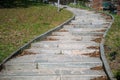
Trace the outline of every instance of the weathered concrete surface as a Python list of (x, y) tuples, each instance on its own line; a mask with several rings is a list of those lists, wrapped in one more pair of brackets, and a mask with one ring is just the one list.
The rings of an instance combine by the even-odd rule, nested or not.
[(106, 20), (104, 16), (103, 16), (99, 13), (92, 12), (90, 11), (82, 10), (68, 7), (68, 10), (72, 11), (76, 16), (75, 19), (68, 24), (63, 26), (61, 30), (53, 32), (50, 36), (48, 36), (45, 40), (34, 43), (31, 44), (31, 48), (26, 50), (18, 56), (10, 60), (4, 65), (4, 69), (0, 72), (0, 80), (98, 80), (107, 80), (107, 78), (106, 74), (103, 69), (103, 64), (100, 58), (99, 48), (100, 44), (99, 41), (102, 37), (106, 29), (110, 22)]

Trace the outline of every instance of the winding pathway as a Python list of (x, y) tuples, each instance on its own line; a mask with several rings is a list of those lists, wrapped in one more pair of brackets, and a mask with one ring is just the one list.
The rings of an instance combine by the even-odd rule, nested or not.
[(99, 44), (104, 33), (110, 23), (110, 21), (106, 20), (107, 16), (104, 16), (100, 13), (96, 13), (92, 11), (83, 10), (79, 9), (71, 8), (66, 8), (71, 11), (75, 14), (75, 19), (73, 20), (68, 24), (63, 26), (63, 28), (58, 31), (52, 32), (52, 34), (45, 39), (41, 41), (33, 43), (32, 43), (30, 48), (25, 50), (24, 52), (12, 59), (5, 63), (5, 67), (0, 73), (0, 80), (107, 80), (107, 78), (106, 73), (105, 73), (103, 68), (103, 64), (100, 58)]

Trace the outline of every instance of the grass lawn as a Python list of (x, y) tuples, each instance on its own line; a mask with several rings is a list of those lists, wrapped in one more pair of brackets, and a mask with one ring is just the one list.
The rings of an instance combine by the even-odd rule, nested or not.
[(40, 4), (42, 5), (32, 6), (31, 6), (27, 8), (14, 8), (4, 9), (0, 9), (0, 62), (4, 59), (14, 51), (29, 41), (37, 36), (62, 23), (71, 17), (72, 17), (73, 14), (68, 11), (64, 10), (58, 13), (56, 8), (50, 5), (46, 5)]
[(120, 80), (120, 16), (116, 15), (114, 15), (115, 19), (115, 20), (106, 37), (105, 42), (105, 49), (107, 58), (111, 68), (113, 72), (113, 73), (117, 79), (118, 80)]

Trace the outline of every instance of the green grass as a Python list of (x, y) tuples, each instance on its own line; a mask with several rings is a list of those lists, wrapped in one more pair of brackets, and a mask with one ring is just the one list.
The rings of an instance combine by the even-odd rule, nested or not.
[(31, 6), (27, 8), (18, 8), (4, 9), (0, 9), (0, 62), (8, 56), (17, 49), (29, 41), (37, 36), (62, 23), (71, 17), (72, 17), (73, 14), (68, 11), (64, 10), (58, 13), (56, 8), (50, 5), (39, 5), (35, 6)]
[(115, 17), (115, 20), (107, 35), (105, 39), (105, 47), (106, 55), (110, 65), (113, 72), (116, 77), (119, 77), (118, 80), (120, 79), (120, 16), (116, 15), (112, 15)]

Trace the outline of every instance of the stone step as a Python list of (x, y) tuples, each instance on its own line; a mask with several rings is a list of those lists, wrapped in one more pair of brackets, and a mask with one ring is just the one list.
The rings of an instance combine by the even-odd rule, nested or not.
[[(98, 57), (89, 57), (89, 54), (88, 56), (86, 55), (65, 55), (62, 53), (58, 55), (50, 55), (46, 56), (46, 54), (41, 54), (43, 55), (39, 54), (38, 54), (36, 59), (35, 62), (52, 62), (50, 63), (55, 62), (73, 62), (71, 61), (76, 62), (101, 62), (100, 58)], [(91, 54), (92, 54), (92, 53), (91, 52)]]
[(8, 62), (19, 62), (17, 63), (21, 62), (24, 62), (31, 63), (35, 62), (36, 56), (36, 54), (32, 54), (34, 55), (21, 55), (23, 56), (19, 55), (9, 60)]
[(92, 46), (99, 46), (99, 44), (95, 43), (33, 43), (35, 44), (31, 44), (31, 48), (61, 48), (59, 49), (64, 48), (74, 48), (72, 49), (77, 48), (75, 49), (79, 48), (83, 48), (84, 46), (84, 48)]
[(105, 33), (103, 32), (89, 32), (85, 31), (87, 32), (81, 31), (83, 32), (77, 32), (75, 31), (70, 34), (75, 35), (88, 36), (92, 36), (103, 35)]
[[(58, 53), (54, 54), (56, 53), (52, 54), (54, 53), (50, 54), (52, 53), (44, 54), (46, 53), (40, 54), (36, 54), (36, 56), (34, 60), (32, 62), (31, 59), (33, 58), (29, 58), (30, 55), (19, 56), (15, 58), (10, 60), (10, 61), (7, 62), (10, 63), (12, 62), (17, 63), (22, 63), (20, 62), (27, 63), (42, 62), (73, 62), (71, 61), (76, 62), (96, 62), (94, 61), (99, 62), (101, 61), (99, 57), (99, 53), (98, 53), (95, 55), (94, 53), (96, 52), (92, 53), (77, 53), (77, 50), (76, 53), (70, 52), (72, 53), (64, 53), (60, 52), (62, 53)], [(89, 56), (91, 55), (93, 54), (93, 55), (94, 56)], [(27, 56), (29, 57), (24, 57)]]
[(55, 75), (51, 76), (47, 75), (45, 76), (1, 76), (0, 80), (60, 80), (60, 77)]
[(97, 23), (95, 24), (99, 24), (108, 23), (103, 20), (98, 20), (92, 19), (84, 20), (86, 19), (82, 19), (80, 20), (75, 20), (71, 21), (71, 23), (80, 24), (84, 24), (82, 23), (86, 24), (84, 23), (88, 24), (92, 24), (90, 23), (94, 24)]
[[(106, 22), (106, 20), (100, 17), (99, 16), (99, 20), (95, 20), (97, 19), (90, 17), (92, 16), (88, 17), (87, 15), (87, 20), (85, 19), (85, 15), (84, 17), (82, 16), (76, 18), (74, 18), (76, 19), (71, 21), (73, 22), (77, 21), (75, 22), (96, 22), (97, 23), (102, 22)], [(82, 18), (84, 19), (81, 19)]]
[(100, 26), (102, 25), (81, 25), (69, 24), (70, 25), (65, 25), (62, 27), (66, 29), (73, 28), (92, 28), (90, 29), (99, 28), (97, 29), (102, 28), (107, 28), (107, 26), (105, 25)]
[(102, 35), (105, 33), (103, 32), (86, 32), (88, 31), (84, 32), (85, 31), (77, 32), (73, 31), (73, 32), (68, 33), (70, 32), (53, 32), (52, 35), (57, 36), (67, 36), (65, 35), (72, 36), (70, 35), (75, 36), (89, 36)]
[[(80, 33), (82, 32), (83, 33), (103, 33), (107, 30), (105, 29), (96, 29), (84, 28), (86, 29), (80, 28), (77, 29), (73, 28), (69, 29), (71, 28), (68, 29), (61, 29), (61, 33), (62, 31), (63, 30), (64, 30), (70, 33), (67, 34), (70, 34), (74, 32), (75, 32), (78, 33), (76, 32)], [(76, 37), (72, 35), (71, 35), (71, 37)], [(60, 32), (59, 30), (58, 32)]]
[(76, 22), (72, 22), (68, 24), (82, 25), (102, 25), (100, 26), (107, 24), (109, 24), (109, 22), (96, 23), (92, 22), (88, 22), (84, 23), (85, 22), (78, 22), (80, 23)]
[[(95, 42), (91, 41), (93, 42), (88, 42), (76, 41), (39, 41), (41, 42), (37, 42), (30, 44), (33, 45), (46, 44), (50, 44), (51, 46), (51, 44), (55, 45), (62, 44), (93, 44), (98, 45), (100, 44)], [(57, 36), (54, 38), (58, 37), (60, 36)], [(54, 37), (53, 35), (52, 37)], [(94, 39), (93, 37), (92, 39)], [(90, 38), (90, 37), (89, 36), (89, 38)]]
[(41, 76), (45, 75), (43, 76), (48, 75), (98, 75), (105, 76), (105, 74), (102, 70), (96, 71), (98, 70), (91, 70), (84, 68), (69, 68), (71, 69), (67, 68), (65, 68), (61, 69), (63, 68), (57, 69), (52, 68), (54, 69), (52, 69), (48, 68), (50, 69), (42, 68), (41, 69), (31, 70), (25, 71), (27, 70), (23, 71), (25, 70), (21, 71), (23, 70), (15, 70), (7, 71), (7, 73), (5, 72), (3, 72), (0, 76)]
[[(80, 18), (85, 19), (87, 19), (86, 22), (88, 19), (93, 20), (91, 19), (95, 20), (94, 19), (98, 21), (101, 20), (106, 20), (102, 17), (104, 16), (101, 16), (98, 12), (97, 14), (94, 12), (87, 12), (86, 14), (86, 12), (80, 16), (78, 16), (74, 19), (82, 19)], [(87, 16), (82, 16), (85, 15)]]
[[(98, 77), (102, 77), (101, 75), (94, 75), (96, 76), (92, 75), (50, 75), (52, 76), (47, 75), (45, 76), (1, 76), (0, 80), (1, 79), (2, 80), (91, 80)], [(103, 78), (104, 77), (106, 76), (103, 76)]]
[(53, 49), (46, 49), (40, 48), (42, 49), (36, 48), (38, 49), (32, 48), (30, 49), (26, 49), (25, 51), (35, 54), (45, 54), (50, 55), (48, 54), (52, 55), (51, 54), (55, 55), (53, 54), (60, 55), (58, 54), (63, 53), (65, 55), (79, 55), (83, 54), (88, 53), (98, 52), (100, 50), (96, 49), (80, 49), (82, 50), (74, 49), (57, 49), (59, 48)]
[(66, 36), (68, 35), (69, 36), (74, 36), (68, 32), (52, 32), (52, 35), (55, 36), (63, 36), (61, 37)]
[[(87, 45), (73, 45), (72, 46), (70, 45), (71, 46), (67, 45), (62, 44), (64, 45), (59, 45), (59, 47), (51, 47), (47, 46), (41, 47), (31, 47), (31, 49), (36, 49), (36, 50), (40, 49), (41, 50), (45, 49), (43, 50), (50, 50), (50, 49), (54, 50), (59, 49), (60, 51), (65, 50), (89, 50), (87, 49), (91, 50), (89, 49), (98, 50), (99, 50), (99, 46), (95, 46)], [(94, 47), (96, 48), (91, 48)], [(37, 49), (37, 48), (38, 48), (38, 49)]]
[(47, 62), (37, 61), (34, 63), (21, 63), (13, 62), (9, 62), (6, 64), (5, 65), (3, 71), (0, 72), (1, 74), (0, 75), (4, 74), (2, 73), (6, 73), (6, 74), (11, 72), (11, 73), (15, 71), (24, 71), (22, 72), (27, 71), (31, 71), (36, 72), (37, 71), (38, 72), (40, 70), (45, 69), (43, 70), (47, 69), (49, 71), (48, 69), (54, 70), (55, 69), (60, 69), (58, 70), (66, 69), (70, 70), (73, 69), (77, 69), (78, 71), (82, 70), (86, 70), (86, 71), (98, 66), (98, 67), (102, 67), (103, 66), (102, 62), (97, 61), (91, 62), (92, 61), (88, 61), (84, 62), (86, 61), (82, 62), (56, 62), (58, 61), (54, 62)]
[(71, 27), (67, 26), (69, 27), (65, 27), (61, 30), (65, 30), (70, 32), (71, 31), (84, 31), (95, 32), (99, 32), (107, 29), (104, 27), (93, 27), (95, 28), (87, 27), (78, 27), (80, 28), (75, 27)]
[(104, 25), (98, 24), (91, 25), (93, 24), (89, 25), (91, 24), (79, 24), (81, 25), (77, 24), (72, 24), (74, 23), (66, 25), (64, 26), (70, 26), (76, 28), (89, 28), (87, 27), (94, 28), (102, 28), (100, 27), (107, 28), (110, 24), (111, 23), (102, 24)]
[[(71, 28), (65, 29), (64, 28), (61, 30), (68, 30), (70, 32), (104, 32), (106, 30), (105, 28), (73, 28), (69, 29)], [(104, 30), (104, 31), (103, 31), (103, 30)]]
[(84, 75), (86, 76), (82, 75), (84, 76), (80, 75), (71, 75), (73, 76), (69, 75), (64, 75), (66, 76), (62, 76), (61, 80), (95, 80), (93, 79), (98, 80), (96, 79), (101, 80), (105, 80), (106, 79), (107, 80), (107, 78), (104, 74), (103, 76), (99, 75), (93, 76), (95, 75), (91, 76), (93, 75)]
[[(55, 35), (57, 36), (49, 36), (44, 40), (47, 41), (52, 41), (63, 40), (64, 41), (65, 40), (78, 41), (82, 39), (82, 37), (78, 36), (80, 37), (76, 36), (68, 35), (69, 36), (59, 36)], [(60, 34), (62, 32), (57, 33)], [(64, 35), (64, 33), (62, 34)], [(65, 35), (66, 35), (66, 34), (65, 33)]]
[[(67, 41), (69, 40), (74, 41), (78, 40), (77, 41), (81, 40), (84, 41), (89, 41), (96, 38), (99, 38), (99, 35), (101, 35), (100, 36), (104, 34), (96, 34), (95, 36), (95, 34), (91, 35), (93, 34), (87, 35), (83, 36), (85, 35), (80, 35), (81, 34), (85, 34), (85, 33), (79, 33), (81, 32), (78, 33), (79, 35), (74, 35), (74, 38), (71, 32), (70, 34), (66, 32), (54, 32), (51, 34), (55, 36), (48, 36), (47, 38), (48, 40), (46, 41), (50, 40), (48, 41), (55, 41), (66, 40), (64, 41), (68, 40)], [(89, 33), (86, 33), (86, 35), (87, 34)], [(75, 33), (77, 34), (77, 32)], [(98, 36), (97, 37), (97, 35), (98, 35)]]
[[(104, 18), (101, 18), (101, 16), (97, 14), (92, 13), (88, 13), (86, 14), (85, 12), (84, 14), (80, 16), (76, 16), (75, 19), (76, 20), (84, 20), (88, 21), (91, 20), (95, 20), (99, 21), (100, 20), (104, 20)], [(87, 16), (82, 16), (85, 15)], [(94, 18), (93, 19), (93, 17), (94, 17)]]

